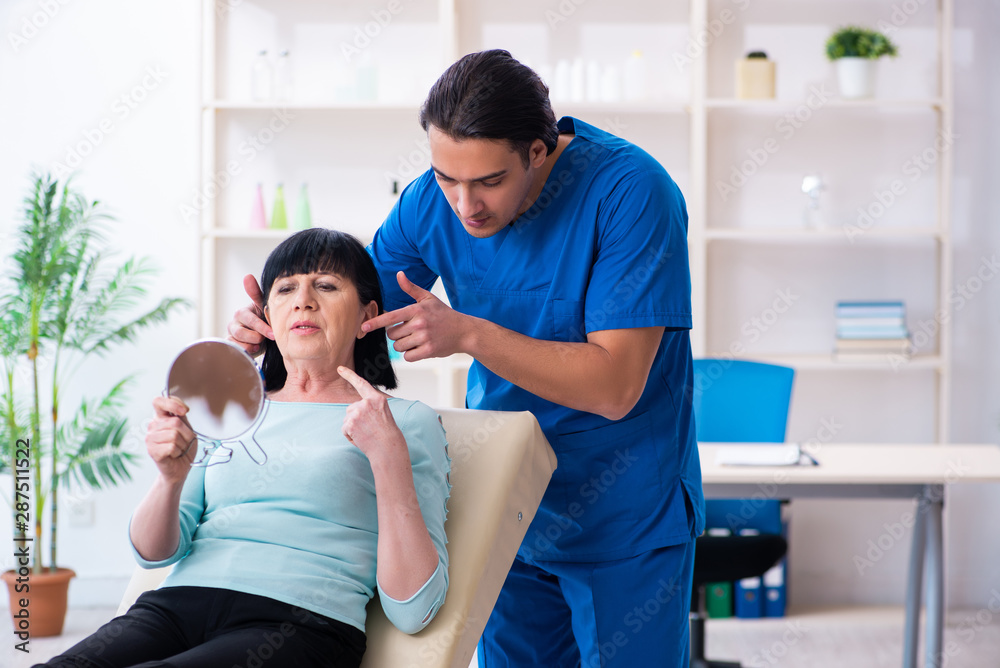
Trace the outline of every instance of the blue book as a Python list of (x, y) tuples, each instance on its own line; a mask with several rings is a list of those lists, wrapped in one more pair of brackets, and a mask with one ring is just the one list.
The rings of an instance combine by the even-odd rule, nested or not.
[(838, 318), (854, 317), (877, 318), (900, 317), (905, 317), (905, 305), (901, 302), (837, 302), (835, 313)]
[(905, 326), (905, 317), (840, 317), (836, 319), (837, 326), (866, 327), (896, 327)]
[(899, 327), (873, 327), (838, 325), (836, 331), (837, 338), (852, 339), (903, 339), (908, 337), (909, 333), (905, 326)]
[(857, 308), (861, 309), (880, 308), (903, 308), (905, 304), (902, 300), (857, 300), (853, 301), (847, 300), (837, 301), (837, 309), (846, 308)]

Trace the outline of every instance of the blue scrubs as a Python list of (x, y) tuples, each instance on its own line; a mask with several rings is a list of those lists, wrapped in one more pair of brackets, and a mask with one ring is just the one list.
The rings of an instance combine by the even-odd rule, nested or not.
[[(492, 237), (479, 239), (467, 234), (429, 171), (408, 185), (369, 248), (381, 277), (387, 311), (413, 302), (398, 286), (395, 275), (401, 269), (415, 283), (429, 289), (440, 276), (452, 307), (539, 340), (583, 342), (592, 331), (659, 326), (666, 327), (640, 400), (626, 417), (615, 421), (553, 403), (515, 386), (475, 361), (469, 371), (466, 403), (469, 408), (533, 412), (559, 458), (557, 469), (517, 556), (521, 565), (545, 570), (543, 564), (560, 563), (562, 569), (635, 558), (666, 547), (689, 545), (704, 527), (703, 500), (690, 394), (693, 381), (689, 333), (691, 317), (686, 208), (679, 189), (660, 164), (637, 146), (568, 116), (559, 122), (560, 132), (575, 135), (556, 162), (539, 198), (515, 223)], [(525, 612), (519, 629), (497, 629), (492, 617), (484, 639), (515, 634), (551, 645), (554, 631), (535, 623), (534, 603), (519, 593), (516, 602)], [(690, 570), (689, 559), (672, 560)], [(666, 665), (659, 655), (652, 665)]]

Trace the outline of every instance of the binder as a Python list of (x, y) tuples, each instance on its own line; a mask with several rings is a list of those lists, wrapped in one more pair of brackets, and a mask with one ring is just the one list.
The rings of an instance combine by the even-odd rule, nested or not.
[(733, 587), (731, 582), (716, 582), (705, 584), (706, 606), (706, 610), (709, 618), (729, 618), (733, 616)]
[(764, 617), (781, 617), (785, 616), (786, 600), (786, 588), (785, 581), (786, 559), (783, 558), (780, 562), (767, 571), (763, 577)]
[(764, 610), (762, 591), (762, 581), (760, 577), (753, 577), (740, 580), (735, 584), (734, 601), (735, 614), (739, 618), (761, 618)]

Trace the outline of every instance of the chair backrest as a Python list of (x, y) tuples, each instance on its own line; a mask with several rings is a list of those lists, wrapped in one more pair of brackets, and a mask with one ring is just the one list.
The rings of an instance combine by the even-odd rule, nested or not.
[(696, 418), (697, 439), (702, 442), (784, 442), (794, 375), (794, 370), (786, 367), (749, 361), (740, 361), (708, 358), (694, 360), (694, 382), (693, 405)]
[[(707, 358), (694, 360), (693, 410), (695, 415), (697, 439), (701, 442), (784, 442), (794, 376), (794, 369), (757, 362)], [(766, 533), (781, 533), (780, 505), (777, 500), (755, 501), (749, 513), (746, 507), (747, 501), (723, 500), (708, 500), (706, 504), (706, 527), (735, 528), (733, 518), (739, 518), (739, 528), (751, 528)]]
[[(467, 668), (518, 549), (535, 514), (556, 465), (556, 458), (533, 415), (527, 412), (518, 413), (456, 409), (438, 410), (447, 434), (452, 467), (450, 478), (452, 485), (446, 529), (449, 557), (449, 589), (445, 603), (433, 621), (422, 631), (411, 636), (400, 632), (387, 620), (376, 597), (369, 605), (366, 626), (367, 648), (361, 668)], [(142, 591), (158, 586), (170, 568), (143, 571), (137, 567), (118, 612), (125, 612)]]

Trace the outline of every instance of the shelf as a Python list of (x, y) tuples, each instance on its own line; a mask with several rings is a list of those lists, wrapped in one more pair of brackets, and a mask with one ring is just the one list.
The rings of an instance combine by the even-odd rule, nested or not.
[[(690, 253), (693, 314), (692, 349), (704, 357), (710, 340), (730, 341), (716, 330), (708, 286), (720, 275), (721, 263), (734, 256), (775, 259), (800, 273), (797, 255), (821, 256), (817, 272), (840, 267), (839, 261), (878, 256), (887, 250), (886, 273), (915, 249), (924, 263), (933, 247), (933, 262), (922, 275), (934, 276), (934, 312), (947, 309), (952, 287), (951, 247), (952, 155), (944, 151), (934, 165), (935, 182), (920, 185), (936, 189), (934, 201), (897, 214), (891, 221), (910, 227), (856, 226), (851, 214), (830, 218), (830, 228), (810, 229), (803, 224), (804, 203), (755, 222), (772, 227), (742, 228), (725, 226), (753, 223), (734, 209), (726, 216), (711, 199), (713, 176), (725, 163), (724, 145), (757, 147), (769, 136), (766, 126), (785, 117), (823, 117), (797, 147), (785, 143), (774, 167), (779, 175), (857, 163), (858, 147), (841, 141), (861, 119), (873, 146), (861, 146), (862, 152), (900, 148), (905, 123), (923, 132), (933, 125), (938, 134), (953, 126), (952, 73), (952, 0), (941, 0), (935, 22), (921, 22), (923, 52), (904, 73), (879, 90), (889, 98), (841, 99), (823, 54), (814, 48), (821, 25), (835, 23), (851, 13), (833, 0), (790, 9), (789, 3), (765, 2), (701, 45), (699, 32), (718, 16), (719, 4), (693, 0), (670, 5), (671, 19), (664, 25), (648, 19), (649, 2), (638, 3), (634, 30), (625, 26), (604, 41), (588, 5), (557, 36), (546, 31), (547, 46), (525, 41), (525, 56), (541, 60), (576, 47), (581, 57), (605, 58), (616, 41), (648, 40), (668, 58), (685, 44), (699, 47), (686, 69), (648, 73), (663, 86), (650, 88), (649, 99), (637, 102), (551, 101), (557, 116), (570, 115), (629, 139), (670, 165), (683, 190), (690, 217)], [(257, 123), (266, 116), (291, 114), (322, 125), (326, 121), (348, 127), (369, 117), (387, 127), (413, 122), (427, 88), (382, 88), (382, 100), (336, 97), (341, 88), (324, 86), (290, 101), (252, 101), (243, 77), (250, 64), (232, 49), (235, 40), (306, 19), (329, 25), (366, 17), (365, 9), (328, 7), (319, 13), (277, 4), (259, 17), (244, 13), (229, 27), (217, 13), (216, 0), (205, 0), (201, 103), (201, 181), (231, 157), (242, 124)], [(210, 334), (231, 297), (217, 286), (220, 271), (232, 272), (245, 258), (285, 239), (293, 230), (250, 230), (241, 208), (215, 202), (202, 220), (200, 330)], [(810, 371), (864, 373), (851, 382), (867, 382), (869, 374), (913, 370), (935, 376), (934, 426), (938, 441), (948, 439), (952, 333), (945, 320), (935, 343), (939, 352), (916, 356), (894, 368), (884, 359), (838, 363), (822, 337), (814, 340), (814, 354), (740, 355)], [(512, 34), (519, 23), (538, 24), (537, 6), (526, 1), (499, 10), (503, 3), (441, 1), (426, 3), (425, 23), (436, 23), (442, 66), (494, 38), (485, 35), (486, 26), (498, 36)], [(733, 98), (732, 62), (743, 50), (743, 39), (773, 42), (782, 65), (781, 99), (747, 100)], [(397, 372), (422, 388), (437, 387), (437, 405), (463, 405), (462, 376), (473, 361), (466, 355), (415, 362), (394, 361)], [(309, 169), (329, 179), (332, 169), (352, 170), (354, 146), (319, 158), (309, 139), (292, 136), (253, 173), (267, 179), (299, 167), (298, 158), (305, 155)], [(795, 283), (777, 267), (763, 272), (755, 262), (733, 269), (746, 282), (736, 300), (779, 279), (781, 286)], [(396, 162), (411, 143), (394, 144), (391, 139), (371, 151), (379, 170)], [(855, 198), (867, 175), (849, 173), (844, 192)], [(793, 339), (770, 339), (772, 352), (801, 346)], [(913, 294), (922, 312), (930, 300), (924, 291)], [(617, 17), (613, 3), (598, 12)], [(687, 150), (687, 170), (677, 167)], [(877, 295), (886, 280), (871, 283)], [(931, 46), (932, 36), (938, 42), (936, 61)], [(794, 28), (797, 44), (785, 43)], [(790, 195), (784, 204), (798, 202), (800, 195)], [(829, 80), (810, 87), (821, 75)], [(769, 202), (747, 200), (757, 207)]]
[[(752, 354), (748, 353), (736, 356), (735, 359), (750, 360), (792, 367), (798, 370), (830, 371), (843, 370), (858, 371), (858, 370), (883, 372), (897, 370), (939, 370), (943, 368), (943, 359), (937, 355), (917, 355), (901, 362), (898, 357), (893, 364), (887, 356), (876, 355), (871, 361), (861, 361), (841, 362), (834, 359), (833, 354), (796, 354), (768, 353)], [(725, 359), (734, 357), (731, 353), (711, 353), (707, 356)]]
[(810, 104), (809, 99), (794, 100), (760, 99), (754, 100), (731, 98), (706, 98), (704, 102), (706, 108), (711, 109), (755, 110), (766, 111), (787, 111), (806, 106), (815, 111), (825, 108), (844, 108), (900, 110), (940, 110), (943, 104), (941, 98), (885, 99), (872, 98), (866, 99), (843, 99), (833, 97), (818, 104)]
[[(246, 229), (224, 228), (216, 228), (203, 232), (205, 238), (234, 240), (238, 241), (245, 240), (265, 240), (280, 241), (301, 230), (293, 229)], [(354, 234), (365, 247), (372, 241), (370, 236), (364, 237)]]
[(944, 238), (944, 233), (936, 228), (878, 228), (866, 230), (845, 227), (818, 229), (793, 228), (714, 228), (708, 227), (704, 233), (706, 241), (722, 240), (727, 241), (765, 242), (782, 241), (805, 242), (817, 242), (840, 241), (851, 243), (863, 239), (928, 239), (939, 240)]
[(639, 115), (644, 114), (687, 114), (690, 109), (690, 103), (683, 101), (651, 101), (629, 102), (583, 102), (551, 101), (557, 118), (565, 115), (585, 117), (594, 114), (618, 113)]
[[(402, 112), (411, 113), (419, 110), (424, 100), (415, 101), (411, 103), (389, 102), (261, 102), (214, 100), (204, 104), (203, 109), (236, 111), (287, 110), (342, 112)], [(682, 101), (603, 102), (579, 102), (555, 101), (552, 103), (557, 116), (564, 115), (585, 116), (589, 114), (611, 113), (634, 114), (686, 114), (690, 107), (689, 103)]]
[(238, 229), (216, 228), (204, 232), (204, 236), (212, 238), (218, 238), (242, 240), (267, 239), (268, 240), (281, 240), (298, 230), (284, 229), (260, 229), (256, 230), (246, 229)]
[(275, 110), (299, 110), (345, 112), (377, 112), (381, 111), (410, 113), (418, 111), (423, 101), (414, 101), (410, 103), (394, 102), (289, 102), (262, 102), (214, 100), (203, 104), (204, 109), (240, 111)]

